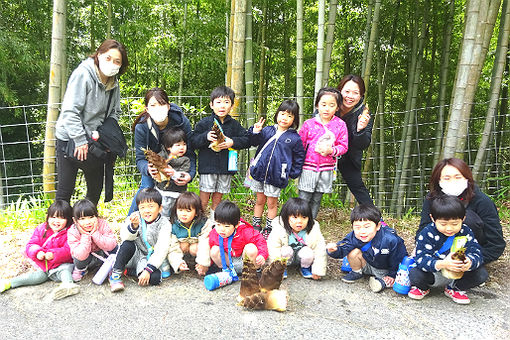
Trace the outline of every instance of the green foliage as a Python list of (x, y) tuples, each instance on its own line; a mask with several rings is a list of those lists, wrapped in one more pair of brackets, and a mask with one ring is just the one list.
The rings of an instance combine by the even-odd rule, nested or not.
[(20, 196), (16, 202), (12, 202), (3, 209), (0, 215), (0, 225), (2, 228), (9, 227), (20, 230), (31, 229), (37, 225), (45, 221), (46, 217), (46, 212), (52, 201), (45, 196), (24, 198)]

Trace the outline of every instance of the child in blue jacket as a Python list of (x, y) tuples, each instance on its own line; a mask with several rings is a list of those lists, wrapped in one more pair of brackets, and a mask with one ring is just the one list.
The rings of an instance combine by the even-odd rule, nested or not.
[(274, 119), (275, 125), (263, 127), (265, 119), (261, 118), (254, 126), (249, 129), (250, 135), (250, 143), (254, 146), (258, 146), (255, 158), (250, 167), (250, 175), (252, 179), (250, 189), (256, 193), (257, 197), (254, 209), (253, 226), (260, 230), (264, 207), (267, 202), (267, 210), (266, 227), (262, 233), (266, 240), (271, 230), (271, 222), (277, 216), (278, 200), (281, 190), (288, 185), (289, 177), (294, 179), (300, 176), (302, 169), (305, 153), (301, 138), (296, 130), (299, 126), (299, 106), (294, 100), (284, 100), (277, 110)]
[(343, 282), (352, 283), (363, 277), (363, 274), (370, 275), (369, 284), (372, 291), (379, 292), (385, 288), (393, 285), (398, 268), (403, 258), (408, 254), (403, 240), (396, 234), (395, 230), (386, 225), (382, 225), (380, 212), (375, 206), (362, 204), (355, 207), (351, 213), (351, 223), (354, 229), (345, 238), (336, 244), (331, 242), (325, 246), (330, 257), (339, 258), (346, 256), (353, 270), (342, 278)]

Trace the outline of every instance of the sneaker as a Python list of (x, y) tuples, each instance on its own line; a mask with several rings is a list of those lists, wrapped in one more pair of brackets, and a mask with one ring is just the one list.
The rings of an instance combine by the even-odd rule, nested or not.
[(347, 283), (353, 283), (357, 280), (361, 279), (363, 276), (363, 274), (362, 273), (358, 273), (354, 271), (351, 271), (342, 278), (342, 282), (343, 281)]
[(313, 278), (313, 275), (311, 271), (311, 267), (306, 267), (308, 268), (302, 267), (300, 269), (301, 274), (303, 277), (308, 279)]
[(261, 232), (261, 233), (265, 240), (267, 240), (270, 233), (271, 233), (272, 229), (271, 227), (268, 227), (264, 228)]
[(369, 280), (369, 286), (372, 291), (378, 293), (376, 292), (380, 292), (386, 288), (386, 283), (382, 279), (371, 276)]
[(409, 297), (416, 300), (422, 300), (425, 296), (429, 294), (430, 290), (431, 289), (426, 290), (422, 290), (415, 286), (412, 286), (410, 292), (409, 290), (408, 297)]
[(86, 275), (88, 271), (87, 268), (80, 270), (75, 267), (74, 268), (72, 273), (72, 277), (73, 281), (78, 282), (82, 279), (84, 275)]
[(116, 292), (123, 291), (125, 287), (124, 288), (124, 283), (123, 283), (120, 275), (116, 273), (112, 273), (112, 274), (109, 278), (110, 288), (111, 292)]
[(260, 224), (254, 224), (253, 226), (254, 230), (261, 232), (262, 230), (262, 228)]
[(162, 271), (161, 274), (162, 278), (165, 279), (171, 276), (171, 275), (170, 271)]
[(62, 282), (58, 287), (53, 290), (53, 299), (55, 300), (59, 300), (72, 295), (79, 293), (80, 289), (79, 285), (76, 284), (72, 282)]
[(286, 279), (287, 277), (287, 269), (285, 269), (283, 275), (283, 279)]
[(470, 300), (467, 295), (465, 291), (456, 290), (447, 286), (446, 285), (444, 292), (445, 295), (449, 297), (455, 302), (459, 304), (469, 304)]
[(10, 289), (11, 288), (11, 284), (10, 280), (4, 279), (5, 280), (0, 280), (0, 293), (2, 293)]

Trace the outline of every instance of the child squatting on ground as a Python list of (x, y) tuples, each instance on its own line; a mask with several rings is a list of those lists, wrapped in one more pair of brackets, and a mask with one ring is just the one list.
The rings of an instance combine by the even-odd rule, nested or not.
[(295, 179), (299, 177), (301, 173), (305, 154), (301, 138), (296, 130), (299, 126), (299, 106), (294, 100), (285, 100), (280, 105), (274, 117), (275, 125), (263, 127), (265, 119), (261, 119), (249, 129), (251, 145), (258, 147), (255, 157), (251, 164), (249, 171), (251, 177), (250, 188), (256, 195), (256, 201), (254, 209), (253, 225), (257, 230), (261, 230), (262, 216), (265, 204), (267, 203), (267, 209), (266, 228), (261, 232), (266, 240), (271, 230), (271, 221), (277, 216), (278, 200), (281, 190), (287, 187), (289, 178)]
[(288, 258), (287, 265), (298, 265), (301, 273), (304, 278), (312, 278), (316, 280), (325, 275), (327, 266), (326, 244), (318, 222), (313, 220), (310, 206), (305, 200), (298, 198), (290, 198), (283, 206), (279, 216), (273, 221), (273, 229), (269, 236), (267, 241), (269, 254), (269, 258), (271, 262), (280, 257)]
[(72, 273), (72, 277), (75, 282), (80, 281), (90, 268), (99, 267), (103, 263), (101, 258), (105, 258), (111, 253), (115, 253), (117, 249), (117, 239), (113, 232), (104, 219), (99, 218), (97, 208), (92, 202), (87, 199), (82, 199), (74, 204), (73, 209), (73, 216), (74, 224), (68, 229), (68, 242), (73, 260), (74, 264), (74, 269)]
[[(430, 215), (432, 222), (425, 227), (418, 235), (416, 245), (416, 268), (411, 268), (409, 274), (412, 287), (408, 295), (411, 299), (422, 300), (430, 291), (429, 287), (445, 286), (444, 293), (455, 302), (461, 304), (469, 304), (470, 301), (465, 291), (481, 284), (487, 280), (488, 274), (483, 264), (483, 258), (480, 246), (470, 228), (463, 223), (465, 216), (465, 208), (461, 200), (455, 196), (443, 195), (432, 199), (430, 203)], [(463, 248), (464, 256), (460, 259), (455, 259), (454, 253), (458, 254), (457, 250)]]
[(136, 202), (139, 210), (132, 213), (126, 220), (125, 225), (121, 227), (120, 234), (122, 242), (117, 253), (116, 260), (109, 279), (112, 292), (123, 291), (124, 287), (121, 277), (126, 267), (129, 273), (136, 275), (140, 286), (153, 285), (161, 284), (162, 274), (159, 268), (167, 257), (171, 244), (171, 226), (169, 220), (161, 216), (162, 205), (162, 196), (155, 188), (145, 188), (137, 193)]
[(388, 287), (392, 287), (400, 263), (407, 254), (403, 239), (396, 234), (395, 230), (385, 225), (381, 225), (381, 213), (376, 207), (368, 204), (357, 205), (352, 211), (350, 219), (353, 229), (345, 238), (337, 243), (328, 243), (326, 246), (328, 253), (331, 257), (340, 259), (347, 255), (352, 270), (341, 279), (345, 282), (352, 283), (362, 278), (363, 274), (370, 275), (369, 286), (373, 292), (379, 292)]
[(72, 209), (68, 202), (61, 200), (57, 200), (49, 207), (47, 212), (46, 221), (36, 227), (26, 247), (25, 252), (26, 257), (31, 260), (37, 271), (23, 274), (14, 278), (0, 281), (0, 293), (9, 289), (23, 286), (36, 285), (51, 280), (62, 283), (52, 291), (52, 296), (56, 300), (78, 293), (80, 288), (78, 284), (73, 283), (72, 274), (73, 267), (71, 255), (67, 239), (67, 232), (72, 222)]
[(217, 207), (214, 213), (215, 227), (209, 234), (210, 257), (217, 266), (224, 269), (222, 258), (223, 257), (231, 271), (234, 270), (238, 275), (242, 273), (243, 263), (243, 255), (246, 255), (258, 267), (262, 266), (268, 257), (267, 243), (260, 233), (251, 226), (240, 219), (240, 211), (235, 203), (228, 201), (222, 201)]
[(168, 256), (169, 262), (175, 264), (171, 267), (177, 267), (181, 270), (190, 270), (183, 258), (184, 254), (189, 254), (194, 257), (196, 262), (195, 269), (199, 275), (205, 275), (210, 265), (209, 244), (209, 234), (211, 230), (212, 221), (207, 219), (204, 213), (199, 196), (192, 192), (183, 192), (177, 199), (175, 204), (172, 209), (170, 220), (172, 224), (172, 237), (174, 240)]
[(238, 121), (229, 115), (235, 98), (235, 93), (231, 88), (224, 86), (219, 86), (212, 91), (209, 104), (213, 112), (210, 116), (204, 118), (197, 123), (189, 139), (189, 143), (193, 148), (198, 149), (198, 171), (200, 175), (199, 187), (201, 200), (204, 211), (206, 210), (212, 194), (211, 217), (216, 207), (221, 201), (223, 194), (230, 193), (232, 176), (237, 172), (237, 150), (250, 147), (248, 131), (242, 127)]

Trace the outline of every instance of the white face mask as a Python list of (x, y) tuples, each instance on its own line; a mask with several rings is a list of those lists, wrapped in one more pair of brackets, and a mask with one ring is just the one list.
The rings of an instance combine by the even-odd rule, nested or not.
[(163, 122), (168, 116), (168, 110), (169, 110), (167, 105), (161, 105), (163, 106), (159, 106), (151, 107), (148, 111), (149, 114), (154, 121), (154, 122), (159, 123)]
[(444, 193), (448, 195), (457, 196), (461, 195), (467, 188), (468, 186), (468, 180), (466, 179), (457, 179), (459, 180), (441, 181), (440, 180), (439, 185)]
[(106, 61), (107, 55), (103, 54), (98, 56), (99, 66), (99, 68), (104, 75), (108, 77), (111, 77), (117, 74), (118, 74), (119, 70), (120, 70), (120, 66), (115, 64), (111, 61)]

